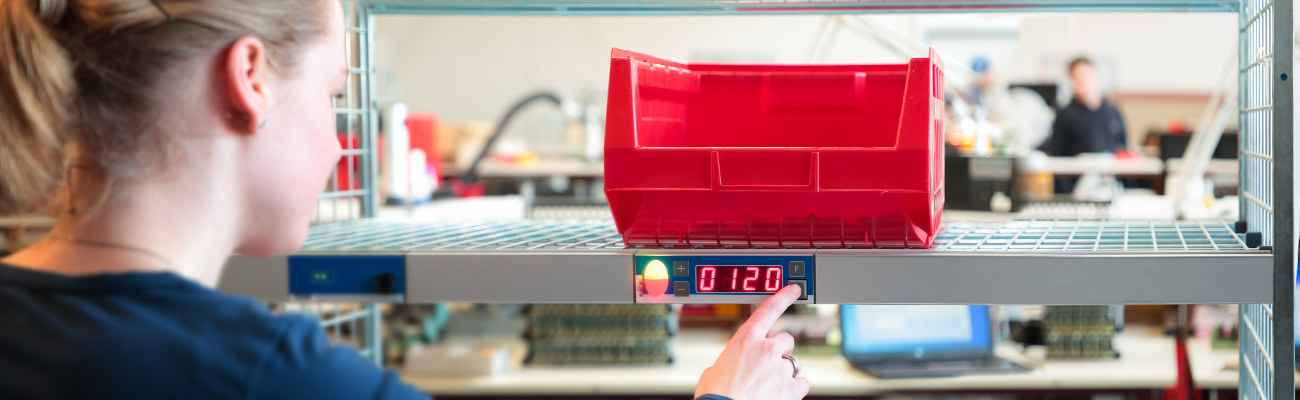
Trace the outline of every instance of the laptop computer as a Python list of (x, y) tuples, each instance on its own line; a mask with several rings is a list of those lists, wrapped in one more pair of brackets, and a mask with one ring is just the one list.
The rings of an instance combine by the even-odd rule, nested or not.
[(842, 354), (852, 365), (878, 378), (885, 379), (943, 377), (977, 374), (1000, 374), (1030, 372), (1033, 368), (994, 356), (989, 311), (988, 306), (880, 305), (845, 305), (841, 307), (842, 336)]

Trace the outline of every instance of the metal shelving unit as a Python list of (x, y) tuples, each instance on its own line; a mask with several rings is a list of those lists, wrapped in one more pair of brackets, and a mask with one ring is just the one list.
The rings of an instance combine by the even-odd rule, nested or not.
[[(406, 271), (403, 293), (371, 300), (422, 302), (446, 301), (631, 303), (632, 257), (637, 254), (719, 253), (761, 254), (765, 252), (808, 253), (817, 257), (818, 303), (1121, 304), (1160, 303), (1250, 303), (1242, 309), (1242, 398), (1285, 399), (1294, 397), (1293, 366), (1295, 256), (1292, 137), (1292, 6), (1290, 1), (1256, 0), (919, 0), (795, 0), (785, 1), (751, 0), (541, 1), (517, 0), (346, 0), (352, 65), (349, 97), (336, 110), (359, 137), (356, 149), (347, 151), (360, 164), (360, 188), (333, 186), (322, 200), (349, 211), (322, 220), (363, 219), (314, 227), (302, 255), (258, 260), (233, 258), (223, 276), (221, 288), (270, 301), (290, 300), (288, 266), (292, 257), (316, 256), (343, 262), (373, 255), (399, 258)], [(1233, 12), (1240, 15), (1240, 88), (1242, 215), (1252, 231), (1261, 233), (1265, 250), (1248, 248), (1228, 224), (1187, 222), (1122, 223), (1118, 222), (1047, 221), (1001, 224), (947, 223), (932, 250), (833, 249), (728, 249), (701, 243), (683, 248), (624, 248), (609, 221), (554, 221), (424, 224), (365, 220), (373, 215), (377, 124), (374, 103), (373, 27), (375, 14), (556, 15), (736, 15), (865, 13), (1030, 12)]]
[(342, 4), (346, 15), (345, 38), (346, 57), (348, 61), (348, 77), (344, 96), (333, 99), (333, 109), (343, 151), (339, 167), (334, 170), (326, 189), (319, 199), (315, 222), (325, 223), (375, 217), (379, 201), (377, 193), (378, 169), (377, 163), (378, 155), (378, 115), (374, 107), (373, 29), (372, 6), (365, 1), (343, 0)]
[[(406, 269), (405, 294), (385, 300), (412, 303), (455, 302), (508, 303), (632, 303), (634, 298), (631, 266), (635, 255), (655, 255), (796, 253), (814, 255), (817, 265), (818, 303), (835, 304), (1107, 304), (1262, 303), (1271, 301), (1272, 254), (1250, 247), (1224, 222), (1151, 222), (1041, 221), (944, 225), (933, 249), (823, 249), (788, 247), (737, 249), (707, 244), (660, 248), (625, 248), (611, 220), (431, 223), (359, 220), (314, 227), (302, 254), (356, 257), (377, 255), (402, 256)], [(273, 301), (291, 299), (287, 284), (266, 285), (266, 275), (288, 276), (288, 258), (257, 262), (258, 276), (231, 281), (223, 288)]]
[(1240, 213), (1250, 226), (1257, 227), (1264, 235), (1264, 245), (1273, 247), (1272, 301), (1240, 306), (1240, 370), (1239, 379), (1240, 397), (1250, 399), (1294, 399), (1295, 313), (1295, 254), (1293, 106), (1292, 66), (1293, 6), (1291, 1), (1243, 0), (1240, 5), (1239, 56), (1240, 182), (1242, 183)]

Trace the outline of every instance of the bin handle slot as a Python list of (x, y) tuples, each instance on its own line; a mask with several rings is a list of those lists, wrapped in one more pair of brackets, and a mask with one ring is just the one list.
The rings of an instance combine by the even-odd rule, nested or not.
[[(810, 157), (798, 160), (799, 157), (775, 157), (771, 160), (776, 168), (786, 167), (792, 169), (806, 168), (808, 177), (800, 183), (796, 184), (791, 183), (788, 175), (786, 179), (776, 178), (764, 183), (760, 171), (730, 167), (726, 174), (730, 179), (724, 177), (724, 170), (722, 164), (723, 153), (729, 152), (711, 151), (711, 185), (713, 190), (750, 191), (819, 191), (819, 152), (803, 153)], [(729, 153), (729, 158), (745, 153)], [(763, 154), (751, 153), (747, 156), (766, 156)], [(745, 184), (726, 183), (744, 180)]]

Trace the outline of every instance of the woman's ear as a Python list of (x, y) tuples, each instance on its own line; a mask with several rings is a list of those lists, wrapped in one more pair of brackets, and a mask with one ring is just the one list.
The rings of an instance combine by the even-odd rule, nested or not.
[(226, 100), (224, 106), (228, 124), (237, 131), (250, 134), (256, 133), (266, 119), (269, 102), (269, 80), (272, 76), (265, 46), (260, 39), (250, 36), (244, 36), (233, 42), (225, 52), (221, 62)]

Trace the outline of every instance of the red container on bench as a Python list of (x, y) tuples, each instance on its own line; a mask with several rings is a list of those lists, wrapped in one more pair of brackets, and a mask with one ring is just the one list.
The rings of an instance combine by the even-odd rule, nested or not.
[(614, 48), (612, 53), (605, 144), (606, 193), (618, 228), (628, 246), (690, 245), (756, 247), (853, 247), (928, 248), (938, 228), (943, 206), (943, 92), (942, 61), (933, 53), (904, 64), (870, 65), (739, 65), (687, 64)]

